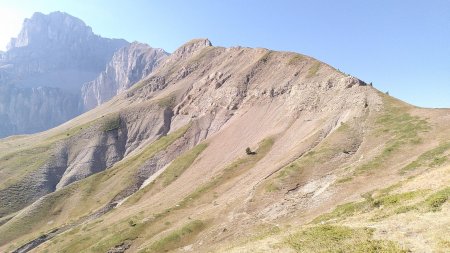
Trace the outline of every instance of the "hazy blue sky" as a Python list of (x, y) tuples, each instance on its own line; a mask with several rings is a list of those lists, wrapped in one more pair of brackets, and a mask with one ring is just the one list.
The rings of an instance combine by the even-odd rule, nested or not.
[(367, 82), (371, 82), (379, 89), (413, 104), (428, 107), (450, 107), (450, 0), (425, 1), (411, 0), (360, 0), (296, 1), (230, 0), (224, 1), (202, 0), (151, 1), (139, 0), (92, 0), (88, 1), (66, 0), (42, 0), (36, 1), (14, 0), (8, 1), (0, 0), (0, 46), (4, 46), (8, 38), (17, 34), (24, 18), (36, 11), (46, 13), (58, 10), (63, 11), (80, 18), (93, 28), (94, 32), (105, 37), (124, 38), (128, 40), (145, 42), (154, 47), (161, 47), (170, 52), (188, 40), (199, 37), (208, 37), (214, 45), (223, 46), (239, 45), (253, 47), (263, 47), (278, 50), (293, 51), (309, 55), (332, 65)]

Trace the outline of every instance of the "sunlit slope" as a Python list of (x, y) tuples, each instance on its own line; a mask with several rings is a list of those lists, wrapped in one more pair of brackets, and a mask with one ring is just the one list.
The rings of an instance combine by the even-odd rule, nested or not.
[[(38, 135), (11, 138), (2, 141), (0, 149), (9, 151), (0, 161), (0, 173), (6, 176), (1, 180), (0, 196), (8, 200), (8, 205), (1, 204), (0, 249), (8, 252), (20, 248), (20, 252), (158, 252), (183, 250), (198, 252), (265, 252), (275, 250), (290, 252), (317, 252), (344, 248), (359, 252), (392, 252), (432, 250), (445, 251), (449, 241), (441, 232), (448, 224), (448, 168), (450, 111), (416, 108), (381, 93), (359, 80), (311, 58), (293, 53), (271, 51), (264, 49), (212, 47), (208, 40), (194, 40), (182, 46), (148, 77), (126, 93), (60, 127)], [(436, 232), (424, 232), (422, 225), (432, 218)], [(402, 228), (407, 219), (415, 219), (416, 223), (408, 223), (410, 231)], [(407, 235), (412, 230), (415, 236), (427, 239), (417, 240)], [(40, 184), (45, 186), (41, 192), (31, 188)]]

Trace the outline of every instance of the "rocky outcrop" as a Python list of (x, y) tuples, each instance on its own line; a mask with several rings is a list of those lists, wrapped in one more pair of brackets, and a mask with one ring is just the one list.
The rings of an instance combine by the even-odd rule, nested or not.
[(94, 80), (84, 84), (82, 88), (82, 97), (84, 110), (89, 110), (107, 101), (116, 95), (124, 91), (143, 78), (152, 72), (155, 67), (169, 54), (164, 51), (165, 50), (153, 48), (145, 44), (134, 42), (116, 52), (104, 71)]
[(30, 19), (26, 19), (18, 36), (10, 41), (7, 52), (0, 54), (0, 89), (2, 90), (0, 102), (0, 116), (2, 120), (2, 127), (0, 131), (0, 138), (6, 136), (14, 134), (31, 133), (44, 130), (62, 123), (81, 113), (83, 108), (79, 104), (82, 84), (94, 79), (104, 68), (111, 58), (115, 51), (127, 45), (127, 41), (120, 39), (106, 39), (94, 34), (89, 26), (79, 19), (62, 12), (54, 12), (47, 15), (40, 13), (35, 13)]

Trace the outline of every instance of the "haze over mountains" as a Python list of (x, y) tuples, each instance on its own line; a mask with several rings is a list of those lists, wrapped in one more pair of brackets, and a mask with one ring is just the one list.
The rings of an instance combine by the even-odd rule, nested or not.
[[(26, 90), (50, 89), (77, 95), (79, 112), (93, 108), (63, 124), (44, 132), (0, 139), (0, 252), (309, 252), (447, 252), (450, 248), (448, 229), (450, 225), (449, 187), (450, 183), (450, 110), (417, 108), (389, 96), (360, 80), (311, 57), (291, 52), (279, 52), (261, 48), (232, 47), (228, 48), (213, 46), (209, 39), (192, 39), (170, 54), (139, 43), (132, 43), (111, 51), (110, 57), (92, 79), (80, 83), (77, 94), (60, 87), (34, 88), (11, 82), (8, 87)], [(45, 16), (62, 15), (71, 19), (67, 14), (56, 13)]]
[(48, 129), (64, 122), (106, 101), (150, 72), (160, 59), (167, 55), (162, 49), (154, 49), (144, 44), (130, 43), (122, 39), (107, 39), (94, 34), (91, 28), (87, 26), (79, 19), (62, 12), (55, 12), (48, 15), (36, 13), (29, 19), (25, 20), (22, 29), (16, 38), (11, 39), (7, 51), (0, 56), (0, 116), (1, 122), (0, 137), (16, 134), (32, 133)]

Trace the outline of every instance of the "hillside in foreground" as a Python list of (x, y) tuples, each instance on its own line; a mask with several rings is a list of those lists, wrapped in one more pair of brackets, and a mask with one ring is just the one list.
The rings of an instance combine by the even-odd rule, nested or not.
[(214, 47), (206, 38), (188, 42), (162, 61), (150, 75), (110, 101), (58, 127), (38, 134), (12, 137), (0, 140), (0, 251), (13, 252), (340, 252), (448, 252), (450, 248), (449, 226), (450, 142), (450, 110), (417, 108), (380, 92), (363, 82), (311, 57), (289, 52), (277, 52), (265, 49), (237, 47), (230, 48)]

